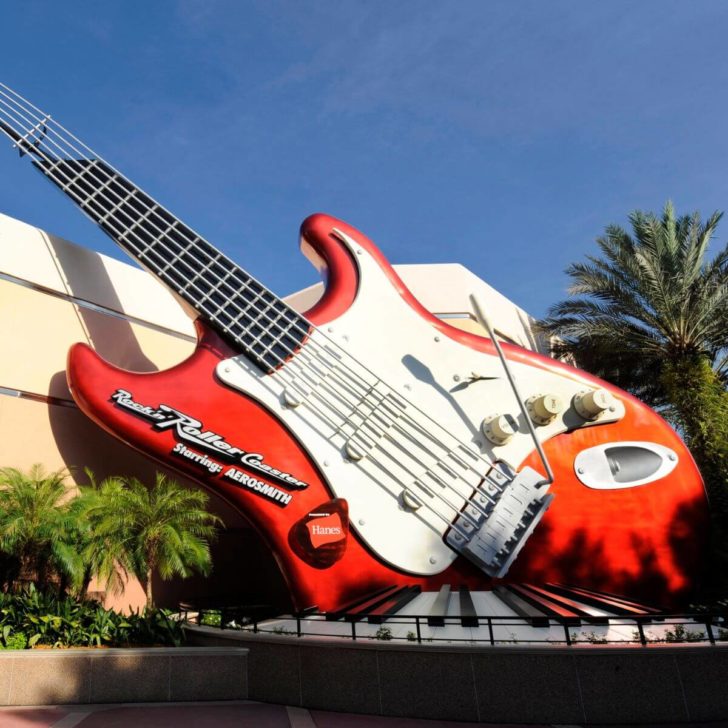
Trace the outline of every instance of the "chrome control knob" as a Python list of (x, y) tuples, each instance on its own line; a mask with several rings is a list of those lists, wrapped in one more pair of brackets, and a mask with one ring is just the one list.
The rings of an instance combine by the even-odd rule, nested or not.
[(484, 420), (481, 426), (483, 433), (488, 440), (496, 445), (502, 445), (508, 442), (517, 431), (517, 424), (513, 417), (509, 415), (495, 415)]
[(564, 405), (563, 401), (558, 395), (552, 394), (546, 394), (544, 395), (536, 395), (530, 398), (526, 402), (527, 410), (532, 421), (538, 425), (544, 425), (548, 424), (556, 418), (564, 409)]
[(588, 390), (578, 393), (574, 398), (574, 406), (579, 415), (585, 419), (592, 420), (599, 416), (604, 411), (614, 406), (615, 401), (612, 395), (606, 389), (601, 388), (593, 390)]

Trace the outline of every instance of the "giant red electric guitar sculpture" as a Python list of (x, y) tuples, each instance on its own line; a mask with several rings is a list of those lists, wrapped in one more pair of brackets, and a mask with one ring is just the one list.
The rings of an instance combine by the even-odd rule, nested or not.
[(503, 344), (503, 360), (492, 341), (445, 325), (419, 305), (373, 243), (353, 227), (326, 214), (310, 216), (301, 227), (302, 248), (328, 278), (324, 297), (306, 315), (298, 314), (39, 110), (6, 87), (0, 85), (0, 128), (19, 150), (125, 250), (199, 313), (197, 352), (176, 367), (156, 374), (132, 373), (109, 365), (82, 343), (69, 352), (68, 379), (75, 401), (90, 418), (131, 446), (184, 473), (230, 501), (250, 520), (276, 555), (297, 606), (335, 609), (358, 595), (400, 583), (433, 588), (447, 582), (485, 589), (496, 579), (563, 582), (657, 599), (673, 599), (691, 588), (707, 514), (702, 482), (691, 456), (677, 435), (658, 415), (633, 397), (583, 372), (521, 348)]

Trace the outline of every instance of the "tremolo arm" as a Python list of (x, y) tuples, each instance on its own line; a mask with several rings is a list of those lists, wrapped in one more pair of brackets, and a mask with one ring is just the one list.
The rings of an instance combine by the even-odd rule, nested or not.
[(513, 474), (507, 466), (493, 467), (471, 496), (467, 505), (454, 521), (446, 537), (446, 542), (492, 577), (503, 577), (546, 511), (554, 496), (547, 494), (548, 487), (553, 481), (553, 474), (531, 422), (512, 373), (491, 326), (476, 297), (471, 295), (471, 301), (476, 317), (488, 333), (498, 353), (502, 365), (548, 476), (546, 479), (530, 467), (524, 467), (520, 472)]

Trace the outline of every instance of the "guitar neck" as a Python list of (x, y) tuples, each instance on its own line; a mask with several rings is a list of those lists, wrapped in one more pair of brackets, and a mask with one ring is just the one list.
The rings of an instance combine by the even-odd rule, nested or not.
[(187, 302), (219, 333), (248, 356), (266, 372), (274, 369), (299, 349), (310, 328), (310, 324), (280, 299), (129, 180), (101, 159), (53, 120), (0, 83), (0, 130), (13, 141), (21, 156), (28, 155), (36, 168), (69, 197), (126, 252)]

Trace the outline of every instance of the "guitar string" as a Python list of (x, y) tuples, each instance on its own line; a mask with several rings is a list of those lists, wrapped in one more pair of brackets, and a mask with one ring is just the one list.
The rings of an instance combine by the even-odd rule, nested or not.
[[(189, 245), (198, 243), (198, 247), (206, 246), (211, 249), (227, 263), (237, 273), (238, 271), (245, 274), (250, 280), (250, 281), (258, 286), (264, 294), (271, 296), (277, 304), (282, 306), (296, 318), (306, 323), (307, 328), (305, 329), (298, 327), (298, 331), (304, 335), (310, 335), (310, 330), (318, 331), (322, 338), (328, 341), (331, 346), (340, 351), (345, 356), (349, 358), (370, 375), (389, 388), (391, 392), (395, 392), (394, 388), (387, 384), (379, 377), (371, 371), (363, 364), (350, 355), (320, 329), (309, 322), (300, 314), (293, 309), (248, 273), (244, 271), (220, 251), (216, 250), (211, 244), (192, 230), (182, 223), (183, 227), (187, 227), (190, 233), (195, 236), (195, 239), (190, 239), (185, 230), (175, 230), (176, 233), (186, 238)], [(65, 149), (58, 144), (50, 139), (49, 140), (58, 150), (67, 155), (69, 149), (77, 153), (91, 165), (96, 161), (100, 162), (113, 173), (116, 174), (120, 181), (127, 181), (124, 176), (116, 170), (60, 124), (46, 115), (39, 117), (34, 113), (25, 109), (26, 113), (36, 121), (36, 125), (32, 125), (31, 119), (24, 117), (33, 128), (29, 134), (46, 122), (52, 124), (48, 130), (65, 144), (68, 149)], [(492, 464), (488, 459), (484, 458), (476, 451), (465, 443), (458, 442), (458, 445), (481, 464), (490, 467)], [(86, 148), (94, 157), (94, 159), (88, 159), (83, 151), (79, 149), (69, 142), (52, 127), (56, 126), (60, 129), (69, 137), (74, 140), (81, 146)], [(141, 189), (136, 188), (153, 203), (153, 206), (147, 210), (147, 213), (152, 212), (155, 207), (169, 215), (177, 221), (177, 218), (160, 205)], [(426, 413), (420, 410), (411, 403), (407, 403), (423, 417), (428, 420), (440, 430), (449, 434), (439, 423), (435, 421)], [(0, 87), (4, 88), (27, 105), (40, 114), (44, 113), (18, 94), (1, 83)], [(99, 220), (94, 220), (92, 216), (82, 207), (83, 212), (95, 223), (99, 224)], [(315, 339), (312, 343), (319, 348), (325, 351), (325, 348)], [(162, 236), (166, 233), (153, 223), (152, 225)], [(119, 203), (123, 203), (123, 198), (115, 195)], [(362, 378), (353, 372), (349, 372), (350, 376)], [(197, 272), (187, 264), (185, 264), (195, 275)], [(395, 394), (404, 401), (407, 401), (405, 397)], [(239, 311), (243, 312), (237, 304), (233, 304)], [(249, 287), (248, 283), (242, 282), (243, 287)], [(226, 286), (235, 293), (234, 289), (226, 283)], [(275, 325), (281, 331), (285, 330), (279, 325)], [(97, 182), (102, 182), (95, 175), (94, 176)], [(213, 263), (218, 262), (212, 259), (208, 262)], [(20, 108), (23, 109), (17, 102), (13, 102)], [(137, 234), (134, 235), (143, 243)], [(73, 179), (68, 183), (73, 185)], [(365, 381), (364, 386), (369, 386)], [(135, 187), (133, 183), (128, 183)], [(209, 253), (204, 253), (209, 257)], [(261, 294), (256, 294), (259, 298)], [(83, 176), (79, 174), (79, 178)], [(478, 472), (474, 468), (474, 472)], [(0, 94), (7, 96), (7, 94)]]
[[(339, 345), (332, 341), (318, 328), (314, 326), (303, 317), (292, 309), (284, 302), (269, 291), (261, 284), (248, 274), (246, 273), (251, 280), (253, 282), (259, 286), (262, 291), (272, 297), (278, 304), (283, 306), (296, 318), (305, 322), (310, 329), (318, 331), (322, 337), (330, 342), (336, 349), (340, 349), (344, 355), (348, 357), (363, 369), (378, 380), (385, 384), (377, 375), (367, 370), (367, 368), (342, 349)], [(180, 229), (174, 231), (179, 235), (181, 235), (186, 238), (188, 244), (193, 244), (196, 242), (203, 244), (212, 249), (215, 250), (216, 255), (220, 256), (228, 262), (232, 269), (237, 273), (238, 271), (243, 272), (240, 268), (212, 246), (197, 234), (190, 230), (191, 233), (196, 236), (196, 240), (191, 240), (184, 230), (178, 230)], [(482, 465), (490, 467), (492, 463), (482, 457), (475, 451), (464, 443), (458, 443), (473, 459), (480, 460)], [(68, 148), (73, 150), (83, 157), (86, 157), (84, 153), (66, 140), (53, 129), (51, 127), (50, 131), (62, 141)], [(42, 119), (29, 112), (37, 121), (36, 127), (40, 126), (45, 121), (49, 121), (60, 128), (69, 136), (75, 139), (71, 133), (64, 129), (60, 124), (45, 117)], [(96, 160), (85, 160), (92, 164), (96, 161), (102, 162), (106, 167), (118, 176), (119, 180), (125, 181), (124, 176), (109, 165), (96, 155)], [(152, 201), (153, 207), (147, 210), (147, 212), (152, 212), (154, 207), (156, 207), (160, 210), (165, 212), (171, 217), (176, 220), (176, 218), (165, 210), (162, 206), (157, 203), (148, 195), (141, 190), (139, 191)], [(437, 428), (444, 431), (441, 426), (425, 413), (420, 411), (419, 414), (430, 421), (437, 426)], [(68, 151), (49, 139), (49, 141), (64, 154), (68, 154)], [(298, 327), (299, 332), (305, 335), (309, 335), (310, 333), (309, 328), (305, 329)], [(32, 105), (17, 94), (9, 89), (8, 90), (27, 104), (32, 107)], [(323, 350), (326, 350), (319, 342), (314, 340), (312, 343)], [(155, 224), (151, 224), (160, 234), (164, 235), (164, 232)], [(199, 271), (195, 271), (189, 264), (183, 262), (196, 276)], [(285, 334), (285, 330), (278, 324), (274, 322), (277, 329)], [(224, 284), (235, 294), (237, 293), (228, 283)], [(84, 210), (84, 211), (96, 224), (100, 224), (98, 220), (95, 220)], [(123, 203), (123, 199), (119, 195), (118, 199), (119, 203)], [(213, 259), (209, 261), (208, 265), (217, 262)], [(249, 285), (244, 281), (242, 286), (249, 287)], [(234, 307), (243, 312), (237, 305), (233, 303)], [(350, 376), (358, 376), (353, 373), (355, 372), (349, 372)], [(80, 145), (85, 147), (83, 143), (76, 139)], [(99, 182), (101, 181), (94, 174), (94, 178)], [(182, 251), (177, 255), (183, 255), (186, 251)], [(368, 388), (369, 384), (365, 382), (364, 386)], [(392, 392), (395, 390), (388, 385), (387, 385)], [(68, 185), (73, 184), (73, 180), (70, 180)], [(223, 310), (218, 305), (218, 312)], [(86, 147), (94, 155), (95, 153), (87, 147)], [(84, 175), (78, 174), (79, 179)], [(245, 334), (249, 333), (243, 328)], [(260, 294), (253, 294), (258, 296), (260, 299)], [(418, 409), (414, 405), (412, 409)], [(480, 471), (474, 469), (475, 473)], [(43, 113), (39, 109), (38, 113)], [(141, 240), (138, 235), (134, 235)], [(224, 322), (220, 322), (224, 327)], [(227, 316), (233, 321), (232, 317)], [(268, 321), (272, 321), (269, 317)], [(105, 183), (110, 181), (108, 179)], [(202, 262), (198, 260), (197, 263)], [(401, 399), (405, 400), (402, 396)], [(1, 83), (0, 86), (4, 86)], [(205, 253), (209, 256), (209, 253)]]
[[(435, 479), (436, 479), (442, 484), (443, 482), (441, 478), (439, 478), (429, 471), (438, 465), (443, 465), (441, 456), (439, 459), (432, 451), (429, 451), (430, 455), (435, 458), (435, 465), (427, 469), (424, 474), (416, 474), (411, 471), (407, 472), (417, 481), (422, 479), (423, 475), (425, 476), (429, 475)], [(63, 175), (67, 181), (67, 184), (62, 186), (62, 188), (68, 195), (71, 191), (65, 188), (75, 185), (80, 188), (80, 185), (77, 184), (83, 176), (84, 177), (88, 169), (87, 167), (83, 172), (77, 172), (74, 170), (72, 171), (76, 172), (76, 178), (69, 178), (66, 174)], [(261, 311), (258, 307), (256, 307), (254, 302), (246, 302), (249, 304), (246, 308), (246, 310), (252, 305), (258, 312), (263, 314), (273, 325), (285, 334), (287, 333), (287, 329), (283, 329), (277, 321), (281, 316), (280, 312), (276, 312), (277, 315), (275, 320), (270, 319), (270, 318), (265, 311)], [(463, 461), (460, 457), (456, 457), (450, 448), (441, 441), (438, 441), (437, 438), (433, 437), (431, 433), (426, 433), (441, 447), (446, 450), (446, 451), (454, 460), (458, 461), (461, 466), (469, 467), (467, 463)], [(273, 345), (266, 347), (264, 342), (263, 342), (250, 331), (247, 331), (244, 326), (243, 329), (244, 335), (249, 336), (255, 339), (263, 348), (268, 350), (270, 354), (273, 354), (272, 349), (276, 346), (275, 342)], [(176, 254), (168, 247), (162, 243), (163, 246), (168, 253), (177, 258), (180, 258), (191, 251), (186, 250), (176, 241), (174, 242), (180, 247), (180, 251)], [(343, 413), (330, 405), (327, 400), (322, 398), (325, 404), (338, 414), (341, 419), (345, 421), (350, 420), (349, 416)], [(110, 186), (111, 183), (118, 180), (111, 176), (106, 180), (102, 181), (95, 174), (94, 176), (95, 180), (103, 186), (106, 187)], [(240, 335), (231, 330), (230, 325), (226, 325), (222, 322), (218, 321), (216, 323), (221, 326), (231, 334), (234, 338), (239, 338)], [(34, 151), (44, 157), (48, 163), (53, 164), (53, 160), (46, 155), (38, 148), (38, 144), (33, 143)], [(63, 155), (68, 155), (67, 150), (63, 148), (52, 140), (48, 138), (48, 142), (54, 145)], [(22, 143), (29, 144), (29, 140), (33, 138), (34, 129), (32, 129), (26, 133), (26, 137)], [(116, 195), (112, 190), (107, 190), (117, 198), (119, 203), (116, 207), (122, 207), (126, 199)], [(184, 261), (179, 261), (186, 267), (196, 276), (199, 273), (194, 268)], [(189, 240), (189, 238), (184, 230), (175, 229), (176, 234), (182, 234), (186, 238), (188, 243), (193, 243), (196, 241)], [(277, 345), (282, 347), (288, 350), (290, 354), (298, 356), (295, 352), (292, 351), (284, 344), (282, 338)], [(457, 507), (450, 503), (447, 499), (441, 498), (446, 504), (450, 508), (457, 514)], [(107, 215), (103, 217), (106, 218), (111, 217), (111, 221), (115, 222), (114, 227), (118, 228), (119, 222), (113, 219), (113, 215), (107, 212)], [(109, 202), (114, 203), (114, 200), (110, 200), (106, 194), (100, 195), (94, 193), (93, 197), (98, 197), (102, 196)], [(328, 390), (338, 398), (341, 399), (340, 393), (337, 392), (329, 387), (328, 386)], [(138, 256), (143, 258), (146, 251), (142, 251), (140, 248), (135, 251)], [(459, 498), (463, 498), (463, 494), (458, 491), (450, 486), (450, 488)], [(415, 426), (415, 428), (421, 430), (421, 426), (413, 420), (410, 424)], [(68, 144), (58, 133), (53, 130), (54, 135), (60, 138), (62, 142)], [(226, 281), (225, 283), (226, 287), (230, 289), (233, 294), (237, 293)], [(89, 162), (89, 166), (93, 166), (96, 162), (96, 160), (85, 160)], [(279, 363), (284, 364), (287, 363), (279, 357), (275, 356)], [(289, 326), (286, 328), (290, 328), (291, 324), (296, 323), (288, 321), (288, 319), (283, 319)], [(204, 294), (205, 293), (192, 283), (193, 287), (199, 292)], [(465, 447), (465, 451), (469, 454), (474, 455), (469, 448)], [(237, 321), (227, 314), (226, 314), (231, 320), (231, 325), (233, 322), (238, 323)], [(394, 444), (399, 446), (401, 444), (396, 440), (391, 438)], [(86, 205), (78, 199), (79, 203), (83, 207), (89, 205), (86, 201)], [(164, 234), (156, 225), (151, 224), (156, 228), (160, 234)], [(222, 308), (218, 306), (218, 311), (222, 313), (226, 313)], [(134, 237), (139, 238), (143, 245), (144, 242), (138, 235), (134, 234)], [(209, 263), (207, 264), (208, 266), (212, 263), (217, 262), (211, 258)], [(297, 312), (293, 312), (295, 316), (304, 320), (303, 317), (298, 316)], [(243, 312), (237, 305), (233, 304), (233, 307)], [(153, 207), (148, 208), (147, 212), (153, 212)], [(320, 416), (326, 417), (319, 408)], [(481, 473), (474, 469), (476, 468), (472, 468), (471, 467), (480, 477)], [(100, 159), (98, 160), (104, 164), (104, 166), (108, 167), (108, 165)], [(321, 386), (322, 381), (316, 382), (317, 386)], [(44, 135), (47, 138), (46, 130), (43, 130)], [(73, 196), (79, 198), (80, 197), (73, 192)], [(104, 219), (104, 224), (108, 224), (107, 219)], [(62, 159), (58, 162), (64, 162), (68, 160)], [(202, 263), (202, 261), (196, 260), (197, 264)], [(367, 419), (371, 417), (374, 412), (369, 415)], [(426, 467), (425, 464), (420, 462), (423, 467)], [(157, 202), (154, 206), (160, 207)], [(43, 123), (42, 120), (38, 120), (40, 124)], [(93, 220), (98, 224), (100, 222), (97, 220)], [(473, 487), (468, 484), (468, 489)], [(391, 457), (390, 453), (384, 453)], [(421, 444), (419, 442), (419, 446), (423, 449)], [(26, 121), (31, 121), (26, 118), (24, 117)], [(85, 156), (81, 152), (81, 156), (84, 157)], [(123, 192), (128, 192), (125, 188)], [(405, 485), (400, 481), (399, 481), (401, 485)], [(259, 293), (256, 297), (260, 298)], [(405, 435), (408, 433), (402, 431)], [(485, 515), (485, 513), (481, 511), (482, 514)], [(320, 348), (325, 348), (319, 345)], [(76, 152), (80, 153), (78, 149)], [(436, 513), (442, 517), (438, 512)], [(446, 522), (450, 525), (449, 521)], [(50, 174), (48, 171), (46, 174)], [(117, 229), (117, 235), (119, 232)], [(149, 245), (147, 242), (147, 248)], [(126, 232), (128, 235), (128, 230)], [(348, 405), (344, 400), (342, 400)], [(439, 496), (441, 494), (436, 494)], [(401, 428), (396, 428), (400, 429), (401, 432)], [(207, 295), (209, 295), (209, 291)], [(391, 472), (390, 475), (391, 478)]]
[[(457, 478), (457, 474), (452, 472), (452, 470), (449, 466), (445, 466), (442, 461), (442, 457), (438, 458), (432, 451), (429, 451), (430, 455), (435, 458), (435, 465), (431, 466), (422, 474), (416, 474), (413, 472), (408, 470), (407, 472), (414, 478), (416, 483), (424, 477), (422, 476), (429, 476), (436, 480), (442, 485), (446, 485), (442, 479), (435, 475), (432, 471), (438, 465), (448, 468), (453, 476)], [(457, 514), (458, 508), (451, 503), (450, 501), (443, 497), (438, 492), (437, 496), (450, 508)], [(348, 416), (332, 407), (328, 401), (320, 397), (325, 404), (335, 411), (337, 411), (337, 413), (345, 422), (348, 418)], [(64, 177), (68, 180), (68, 184), (65, 186), (73, 186), (74, 180), (71, 179), (64, 174)], [(449, 488), (457, 494), (458, 498), (462, 498), (463, 494), (451, 487)], [(401, 444), (396, 440), (390, 437), (394, 444), (401, 447)], [(318, 410), (321, 416), (326, 420), (326, 416), (318, 407)], [(330, 391), (337, 396), (341, 397), (336, 391), (329, 388), (329, 392)], [(410, 439), (412, 438), (404, 431), (399, 428), (398, 429)], [(461, 466), (465, 464), (460, 458), (453, 458), (458, 460)], [(442, 448), (443, 446), (446, 450), (450, 450), (443, 443), (439, 443)], [(58, 145), (54, 143), (54, 145), (65, 154), (65, 150), (62, 150)], [(391, 458), (391, 454), (385, 451), (381, 448), (387, 456)], [(175, 253), (164, 246), (171, 255)], [(45, 155), (43, 155), (48, 162), (52, 161)], [(422, 447), (422, 443), (417, 443), (421, 449), (426, 449)], [(396, 479), (400, 484), (406, 487), (404, 483)], [(420, 430), (421, 426), (413, 421), (413, 424), (417, 425)], [(42, 153), (41, 150), (36, 149), (37, 153)], [(79, 197), (74, 192), (73, 197)], [(420, 465), (425, 466), (425, 464), (420, 461)], [(467, 484), (469, 488), (474, 487), (469, 484)], [(440, 513), (435, 511), (440, 517), (442, 517)], [(283, 363), (281, 359), (278, 357), (279, 362)], [(426, 489), (424, 490), (431, 495), (431, 493)], [(97, 181), (100, 182), (102, 181), (97, 178)], [(481, 512), (483, 516), (486, 513)], [(234, 335), (234, 331), (230, 333)], [(181, 252), (176, 255), (181, 255)], [(255, 337), (257, 341), (260, 340)], [(345, 402), (348, 406), (350, 404)], [(139, 253), (137, 250), (137, 256)], [(262, 341), (260, 345), (263, 345)], [(115, 223), (118, 222), (114, 220)], [(478, 474), (480, 478), (480, 474), (478, 473)], [(449, 521), (446, 522), (449, 524)], [(463, 476), (459, 476), (462, 478)], [(453, 454), (449, 453), (451, 455)], [(390, 475), (391, 478), (391, 472)]]
[[(481, 471), (476, 468), (475, 466), (471, 466), (461, 458), (461, 456), (455, 454), (452, 449), (447, 446), (429, 431), (423, 428), (423, 433), (427, 436), (431, 438), (436, 444), (444, 449), (450, 453), (450, 457), (457, 461), (460, 466), (468, 468), (479, 475), (481, 475)], [(252, 306), (260, 313), (262, 313), (269, 322), (273, 323), (274, 327), (280, 331), (284, 334), (287, 333), (286, 329), (290, 327), (291, 322), (285, 319), (289, 326), (285, 329), (278, 323), (277, 319), (280, 318), (280, 312), (275, 312), (277, 313), (276, 320), (271, 319), (269, 315), (265, 311), (261, 311), (258, 307)], [(461, 443), (458, 443), (459, 447), (471, 457), (476, 462), (480, 460), (481, 464), (483, 464), (489, 467), (491, 463), (487, 461), (480, 458), (478, 454), (474, 452), (469, 448)], [(226, 325), (224, 321), (219, 320), (219, 316), (216, 323), (229, 333), (236, 338), (240, 338), (240, 335), (235, 332), (231, 330), (230, 325)], [(198, 275), (199, 271), (195, 270), (190, 264), (185, 261), (181, 261), (186, 268), (188, 268), (193, 275), (193, 278)], [(174, 256), (180, 257), (188, 251), (182, 249), (176, 254), (165, 245), (163, 246), (170, 254)], [(218, 305), (217, 312), (224, 314), (228, 318), (230, 319), (231, 323), (238, 323), (234, 318), (224, 311), (222, 307)], [(326, 353), (331, 353), (317, 341), (313, 338), (312, 343), (323, 351), (326, 351)], [(176, 230), (177, 234), (182, 234), (187, 240), (188, 244), (196, 242), (189, 239), (184, 230)], [(234, 297), (238, 293), (226, 280), (224, 285), (230, 290)], [(68, 154), (67, 150), (61, 147), (56, 143), (49, 139), (50, 142), (64, 154)], [(139, 248), (133, 252), (138, 256), (145, 257), (147, 252), (148, 251), (143, 251)], [(240, 326), (243, 331), (243, 336), (247, 335), (248, 336), (252, 336), (252, 331), (248, 331), (248, 327)], [(68, 185), (62, 185), (62, 189), (73, 184), (77, 181), (76, 178), (71, 179), (64, 175), (65, 178), (70, 181)], [(90, 218), (91, 216), (87, 214), (89, 213), (83, 208), (87, 207), (87, 202), (81, 201), (79, 199), (82, 209)], [(306, 321), (301, 316), (289, 309), (294, 316), (300, 319)], [(152, 225), (159, 233), (164, 234), (162, 230), (156, 225), (152, 224)], [(120, 203), (123, 202), (122, 196), (113, 195)], [(102, 187), (109, 185), (107, 184), (113, 180), (103, 180)], [(198, 291), (204, 294), (203, 298), (210, 295), (210, 291), (206, 294), (197, 287), (196, 287)], [(61, 139), (64, 143), (68, 144), (64, 139), (53, 130), (53, 133)], [(347, 386), (348, 384), (346, 381), (338, 377), (343, 386)], [(79, 179), (84, 176), (83, 173), (76, 172), (76, 175)], [(242, 313), (245, 312), (238, 307), (235, 303), (231, 304)], [(237, 266), (235, 266), (231, 261), (231, 265), (236, 272), (239, 270)], [(262, 348), (266, 349), (265, 343), (258, 340)], [(371, 386), (364, 379), (364, 388)], [(102, 181), (98, 177), (93, 175), (97, 182), (101, 183)], [(243, 287), (249, 287), (246, 282), (242, 282)], [(346, 354), (352, 361), (357, 362), (350, 355)], [(207, 266), (217, 261), (213, 260), (209, 261)], [(277, 300), (276, 297), (268, 292), (274, 300)], [(290, 347), (288, 350), (292, 355), (296, 353), (290, 350)], [(79, 149), (74, 150), (83, 156)], [(308, 334), (310, 332), (301, 330), (302, 333)], [(253, 294), (259, 298), (260, 298), (260, 295), (256, 293)], [(324, 363), (330, 366), (326, 360), (324, 358)], [(161, 208), (163, 210), (156, 202), (155, 207)], [(246, 306), (246, 309), (250, 307), (251, 302), (247, 302), (250, 306)], [(93, 220), (98, 224), (101, 221), (97, 220)], [(26, 116), (24, 117), (26, 121), (30, 123)], [(221, 292), (218, 285), (218, 290), (215, 292)], [(209, 310), (204, 312), (210, 315)], [(352, 377), (355, 384), (357, 384), (356, 380)], [(338, 376), (338, 371), (333, 372)], [(106, 167), (111, 167), (105, 163), (104, 163)], [(119, 175), (119, 176), (123, 181), (123, 176)], [(207, 241), (199, 239), (203, 243)], [(202, 261), (194, 261), (199, 264)], [(423, 413), (419, 413), (426, 417), (428, 417)], [(353, 372), (349, 372), (350, 376), (354, 373)], [(146, 210), (149, 212), (154, 208)], [(180, 244), (177, 241), (174, 242), (178, 245)], [(253, 350), (253, 354), (256, 354), (255, 350)], [(173, 279), (172, 281), (173, 285), (175, 282)], [(74, 197), (78, 197), (78, 195), (74, 195)], [(174, 216), (170, 215), (174, 220)], [(265, 291), (264, 287), (260, 287)], [(135, 237), (140, 237), (135, 234)], [(215, 318), (214, 315), (210, 317)], [(217, 255), (220, 254), (216, 251)], [(149, 247), (148, 243), (146, 247)], [(245, 343), (243, 340), (243, 346)], [(281, 343), (285, 345), (283, 341)], [(418, 426), (421, 427), (418, 422)], [(91, 162), (92, 165), (94, 162)], [(117, 205), (118, 208), (120, 205)], [(297, 345), (299, 342), (296, 342)], [(321, 333), (319, 329), (319, 333)]]
[[(435, 464), (428, 467), (424, 473), (417, 474), (411, 471), (407, 471), (414, 479), (416, 484), (420, 485), (428, 494), (428, 495), (432, 495), (429, 490), (423, 487), (419, 482), (423, 477), (428, 476), (435, 480), (439, 482), (441, 486), (445, 487), (449, 487), (459, 498), (464, 498), (463, 494), (456, 489), (451, 486), (449, 486), (438, 476), (433, 472), (434, 468), (438, 466), (442, 467), (448, 470), (453, 477), (458, 477), (457, 473), (453, 472), (451, 467), (444, 464), (442, 457), (438, 457), (436, 454), (429, 450), (429, 454), (435, 459)], [(424, 432), (429, 435), (431, 439), (436, 442), (439, 446), (446, 450), (447, 454), (455, 460), (462, 466), (467, 467), (467, 463), (464, 462), (460, 457), (456, 457), (452, 451), (445, 444), (441, 442), (436, 440), (432, 435), (425, 430)], [(337, 412), (341, 419), (345, 421), (349, 420), (349, 416), (345, 414), (331, 406), (329, 402), (323, 398), (319, 397), (329, 408)], [(458, 508), (440, 494), (437, 492), (437, 496), (450, 508), (457, 514)], [(78, 177), (83, 175), (77, 172), (76, 171), (77, 178), (72, 179), (68, 177), (64, 174), (65, 179), (68, 180), (68, 184), (63, 186), (65, 187), (63, 188), (73, 186), (76, 181)], [(400, 428), (396, 428), (403, 434), (409, 438), (407, 439), (413, 439), (405, 431)], [(422, 431), (422, 427), (414, 421), (409, 424), (417, 426), (415, 428)], [(65, 149), (64, 151), (60, 146), (49, 140), (52, 143), (61, 151), (65, 154), (67, 153)], [(340, 394), (330, 388), (329, 387), (329, 391), (336, 396), (340, 398)], [(326, 415), (318, 408), (317, 408), (320, 415), (325, 421)], [(422, 447), (422, 443), (413, 440), (414, 443), (418, 445), (421, 449), (425, 450), (427, 449)], [(400, 443), (396, 440), (390, 437), (394, 444), (401, 447)], [(230, 331), (229, 327), (225, 327), (232, 335), (237, 336), (234, 331)], [(383, 448), (379, 448), (383, 450), (384, 454), (392, 458), (391, 454), (386, 452)], [(168, 247), (164, 246), (167, 251), (174, 256), (173, 250), (172, 252)], [(403, 487), (408, 487), (400, 480), (395, 478)], [(46, 159), (46, 161), (51, 162), (51, 160), (44, 153), (43, 155)], [(280, 363), (285, 363), (280, 357), (276, 357)], [(43, 152), (37, 148), (37, 145), (35, 151), (40, 154)], [(264, 346), (263, 341), (262, 343), (256, 336), (256, 341), (261, 343), (261, 346)], [(479, 478), (482, 475), (473, 468), (474, 472), (476, 472)], [(466, 484), (469, 489), (474, 487), (466, 482)], [(434, 510), (438, 516), (442, 517), (440, 513)], [(482, 516), (487, 514), (483, 511), (480, 511)], [(177, 256), (183, 255), (184, 251), (177, 254)], [(191, 270), (193, 270), (188, 264), (184, 264)], [(341, 400), (346, 404), (350, 406), (350, 403), (345, 402), (345, 400)], [(420, 461), (420, 464), (425, 468), (425, 464)], [(136, 255), (140, 255), (140, 251), (136, 251)], [(108, 182), (112, 181), (113, 177), (106, 181)], [(79, 196), (74, 193), (73, 194), (74, 198)], [(97, 182), (102, 182), (97, 178), (96, 178)], [(294, 352), (291, 352), (289, 348), (289, 353), (294, 354)], [(65, 190), (68, 194), (71, 191)], [(250, 335), (250, 332), (246, 332), (246, 334)], [(217, 325), (221, 325), (219, 321)], [(464, 476), (460, 475), (461, 479)], [(481, 510), (476, 507), (476, 510)], [(116, 220), (113, 221), (118, 224)], [(119, 198), (120, 201), (123, 198)], [(117, 205), (118, 208), (121, 205)], [(55, 166), (58, 167), (57, 163)], [(199, 287), (197, 290), (199, 291)], [(390, 475), (391, 478), (391, 472)]]

